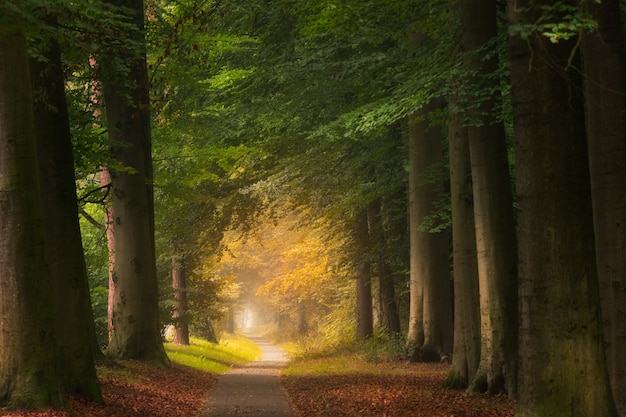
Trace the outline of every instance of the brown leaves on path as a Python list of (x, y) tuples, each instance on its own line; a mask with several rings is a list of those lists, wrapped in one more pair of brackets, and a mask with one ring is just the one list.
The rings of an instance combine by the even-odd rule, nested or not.
[(103, 404), (97, 404), (78, 397), (70, 398), (70, 411), (51, 410), (43, 412), (25, 412), (0, 410), (0, 415), (15, 417), (190, 417), (198, 415), (207, 398), (208, 392), (218, 378), (214, 375), (188, 368), (178, 367), (165, 368), (145, 362), (125, 361), (122, 368), (98, 368), (104, 400)]
[(318, 375), (304, 376), (281, 376), (281, 382), (288, 393), (295, 414), (299, 417), (339, 417), (343, 416), (378, 417), (513, 417), (515, 404), (510, 398), (501, 396), (493, 397), (485, 395), (469, 395), (462, 391), (444, 389), (442, 385), (448, 373), (449, 366), (440, 364), (411, 364), (405, 366), (413, 368), (408, 372), (400, 372), (393, 374)]

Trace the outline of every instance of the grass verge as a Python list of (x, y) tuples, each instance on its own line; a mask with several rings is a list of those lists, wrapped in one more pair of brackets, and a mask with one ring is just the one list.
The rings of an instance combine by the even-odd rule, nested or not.
[(310, 341), (304, 339), (298, 343), (286, 344), (282, 346), (289, 354), (292, 359), (282, 374), (290, 376), (338, 375), (368, 375), (399, 374), (411, 372), (415, 369), (406, 360), (405, 339), (378, 330), (369, 340), (357, 341), (339, 341), (332, 343), (316, 340)]
[(292, 359), (280, 373), (285, 376), (290, 377), (338, 376), (390, 376), (413, 375), (417, 372), (422, 375), (443, 377), (448, 374), (451, 365), (443, 363), (414, 363), (395, 357), (378, 356), (373, 360), (368, 349), (359, 348), (338, 352), (334, 355), (314, 356), (292, 356)]
[(225, 372), (233, 366), (238, 366), (257, 359), (261, 357), (261, 350), (251, 341), (243, 335), (237, 334), (232, 335), (228, 334), (224, 334), (218, 344), (191, 337), (190, 346), (176, 345), (169, 343), (164, 344), (168, 356), (173, 364), (180, 365), (215, 374), (219, 374)]

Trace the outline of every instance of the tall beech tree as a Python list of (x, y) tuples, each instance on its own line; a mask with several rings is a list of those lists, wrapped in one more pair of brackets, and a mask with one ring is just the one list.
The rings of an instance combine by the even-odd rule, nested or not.
[(584, 34), (581, 45), (583, 64), (587, 139), (591, 180), (597, 265), (603, 318), (607, 360), (613, 395), (619, 414), (626, 417), (626, 324), (626, 262), (623, 257), (626, 252), (626, 166), (626, 59), (624, 49), (624, 40), (619, 1), (612, 0), (590, 5), (593, 18), (597, 20), (597, 29)]
[(433, 233), (429, 230), (424, 230), (424, 221), (435, 209), (435, 203), (442, 198), (443, 184), (436, 168), (441, 165), (443, 157), (442, 143), (443, 139), (443, 131), (440, 126), (432, 126), (429, 118), (431, 113), (440, 110), (441, 100), (434, 99), (409, 119), (409, 150), (410, 154), (409, 183), (410, 253), (410, 291), (411, 295), (410, 302), (408, 342), (413, 350), (413, 359), (419, 358), (429, 361), (437, 361), (452, 354), (453, 345), (452, 301), (448, 260), (448, 240), (446, 234), (442, 232)]
[(4, 404), (40, 407), (58, 406), (65, 402), (59, 370), (60, 363), (56, 344), (50, 276), (46, 263), (44, 242), (45, 236), (38, 173), (32, 100), (32, 93), (26, 39), (13, 22), (6, 24), (5, 15), (0, 18), (0, 319), (0, 403)]
[(454, 96), (448, 102), (449, 113), (448, 130), (452, 233), (452, 264), (454, 287), (454, 344), (451, 370), (445, 384), (454, 388), (467, 388), (479, 368), (481, 345), (479, 289), (473, 202), (471, 166), (467, 130), (458, 108), (458, 97)]
[[(111, 225), (115, 251), (112, 255), (112, 273), (111, 278), (114, 283), (111, 308), (110, 337), (107, 354), (117, 358), (156, 360), (164, 363), (168, 362), (161, 339), (158, 303), (158, 285), (155, 256), (151, 145), (148, 78), (143, 33), (144, 8), (142, 0), (122, 0), (109, 2), (122, 8), (137, 29), (121, 35), (129, 48), (113, 49), (115, 55), (101, 58), (100, 65), (105, 66), (112, 63), (128, 62), (127, 81), (124, 76), (102, 79), (109, 138), (113, 144), (112, 155), (123, 167), (122, 169), (109, 169), (111, 184), (110, 202), (114, 216)], [(108, 67), (112, 71), (120, 69)]]
[(375, 274), (378, 279), (379, 323), (382, 327), (395, 334), (400, 334), (401, 330), (400, 321), (397, 304), (394, 281), (387, 251), (388, 247), (386, 241), (382, 217), (381, 203), (380, 199), (376, 199), (368, 205), (368, 215), (370, 242), (371, 249), (373, 250), (373, 262), (375, 265)]
[(517, 348), (517, 258), (516, 237), (506, 143), (503, 124), (497, 113), (501, 107), (500, 80), (495, 76), (498, 65), (498, 56), (494, 51), (498, 30), (496, 18), (496, 0), (462, 0), (461, 5), (461, 43), (466, 53), (464, 58), (465, 68), (474, 72), (475, 76), (469, 78), (471, 89), (480, 89), (478, 96), (470, 94), (466, 95), (469, 119), (467, 130), (471, 164), (475, 232), (480, 291), (481, 331), (481, 358), (479, 368), (470, 386), (470, 390), (497, 393), (505, 391), (514, 396), (516, 388)]
[[(508, 4), (511, 30), (522, 34), (510, 37), (511, 81), (512, 85), (518, 204), (520, 307), (519, 346), (518, 416), (572, 416), (576, 415), (615, 416), (616, 412), (610, 390), (605, 357), (596, 263), (581, 77), (574, 67), (579, 66), (576, 33), (568, 39), (552, 42), (544, 34), (531, 29), (543, 10), (540, 6), (553, 3), (512, 0)], [(578, 2), (565, 2), (576, 10)]]
[[(30, 70), (34, 99), (34, 121), (41, 193), (44, 207), (43, 217), (46, 237), (46, 257), (51, 277), (54, 305), (54, 323), (60, 360), (63, 365), (60, 369), (65, 390), (69, 393), (79, 393), (96, 400), (102, 400), (94, 363), (93, 340), (95, 340), (95, 330), (89, 292), (86, 267), (79, 224), (72, 147), (60, 46), (56, 40), (51, 39), (42, 45), (41, 58), (30, 58)], [(61, 235), (65, 241), (62, 245), (56, 243)], [(53, 26), (55, 19), (49, 18)]]

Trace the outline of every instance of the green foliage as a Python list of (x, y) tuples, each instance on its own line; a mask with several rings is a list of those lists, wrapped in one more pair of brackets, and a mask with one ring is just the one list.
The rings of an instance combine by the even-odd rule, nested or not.
[(263, 174), (270, 159), (266, 151), (254, 145), (248, 137), (238, 137), (239, 122), (235, 109), (227, 105), (228, 95), (224, 93), (236, 83), (243, 82), (254, 69), (239, 66), (240, 56), (248, 53), (255, 40), (247, 35), (238, 36), (219, 29), (218, 3), (185, 1), (174, 2), (156, 1), (149, 4), (147, 26), (149, 50), (148, 66), (151, 71), (151, 93), (153, 97), (153, 148), (156, 224), (156, 243), (164, 322), (172, 322), (167, 316), (173, 308), (170, 273), (172, 256), (181, 257), (185, 262), (188, 278), (189, 315), (187, 319), (195, 332), (207, 331), (206, 325), (219, 319), (225, 311), (224, 303), (232, 302), (230, 292), (236, 291), (231, 278), (220, 274), (216, 267), (222, 251), (221, 242), (225, 232), (234, 225), (245, 229), (252, 221), (261, 201), (248, 190)]
[(527, 39), (530, 36), (537, 33), (546, 37), (553, 43), (557, 43), (561, 40), (568, 40), (584, 32), (588, 32), (597, 28), (597, 22), (591, 15), (588, 9), (589, 3), (595, 3), (600, 4), (601, 0), (584, 0), (577, 2), (570, 2), (558, 1), (552, 4), (545, 4), (537, 5), (532, 3), (528, 6), (517, 10), (521, 17), (519, 23), (509, 27), (509, 33), (513, 36), (519, 36), (523, 39)]
[[(249, 55), (228, 61), (246, 70), (244, 77), (231, 83), (215, 83), (226, 88), (217, 98), (223, 98), (233, 117), (242, 121), (229, 137), (259, 138), (255, 142), (275, 156), (276, 167), (256, 191), (263, 191), (267, 198), (279, 201), (286, 198), (293, 207), (310, 207), (304, 222), (321, 221), (328, 225), (328, 235), (338, 239), (346, 239), (346, 245), (332, 254), (344, 264), (350, 265), (353, 250), (347, 242), (353, 213), (379, 197), (385, 200), (385, 218), (406, 219), (406, 146), (404, 142), (403, 119), (429, 101), (447, 81), (448, 54), (433, 41), (412, 45), (406, 32), (409, 25), (421, 26), (432, 38), (445, 39), (446, 11), (439, 2), (416, 8), (413, 2), (383, 2), (351, 1), (340, 4), (301, 1), (286, 8), (282, 2), (249, 4), (252, 25), (240, 32), (256, 34), (258, 42), (249, 44)], [(389, 244), (395, 276), (405, 278), (407, 265), (406, 234), (396, 232), (404, 228), (390, 225)], [(323, 319), (318, 321), (321, 331), (332, 339), (334, 334), (351, 335), (353, 324), (352, 302), (344, 299), (333, 306), (332, 310), (341, 312), (341, 319), (326, 327)]]
[[(151, 83), (157, 252), (164, 322), (173, 308), (170, 275), (172, 256), (183, 256), (187, 265), (192, 326), (216, 320), (237, 297), (231, 277), (220, 270), (225, 235), (230, 228), (249, 235), (261, 212), (276, 218), (281, 210), (307, 207), (301, 224), (317, 227), (322, 223), (326, 242), (342, 242), (342, 246), (330, 245), (335, 263), (349, 266), (354, 249), (348, 240), (353, 212), (380, 198), (386, 227), (386, 253), (400, 283), (407, 280), (406, 187), (407, 154), (404, 119), (446, 89), (452, 69), (446, 44), (448, 38), (446, 2), (395, 2), (352, 0), (335, 5), (320, 1), (272, 2), (249, 0), (243, 5), (237, 2), (156, 1), (148, 3), (146, 30)], [(76, 140), (82, 178), (89, 178), (110, 145), (103, 140), (105, 129), (94, 118), (93, 85), (88, 81), (101, 70), (124, 76), (124, 62), (107, 62), (112, 68), (80, 64), (72, 71)], [(314, 327), (323, 344), (331, 346), (353, 336), (353, 300), (349, 268), (331, 267), (332, 284), (322, 275), (308, 286), (315, 312)], [(448, 200), (442, 199), (442, 205), (424, 227), (435, 231), (446, 227)], [(122, 47), (104, 31), (94, 49)], [(81, 195), (99, 198), (97, 182), (84, 181)], [(420, 28), (424, 41), (415, 42), (407, 33), (407, 27)], [(122, 24), (124, 13), (114, 13)], [(285, 314), (295, 315), (293, 304)], [(133, 56), (133, 45), (124, 56)], [(334, 297), (325, 294), (334, 288)]]
[[(447, 1), (430, 2), (350, 0), (339, 3), (300, 0), (267, 2), (262, 0), (206, 2), (157, 0), (148, 3), (146, 29), (153, 109), (153, 149), (155, 176), (156, 238), (164, 320), (171, 309), (170, 273), (172, 256), (184, 256), (189, 276), (190, 322), (199, 325), (223, 315), (227, 303), (235, 302), (243, 294), (224, 270), (225, 237), (231, 229), (250, 237), (261, 212), (276, 222), (284, 211), (302, 209), (305, 213), (297, 227), (315, 227), (324, 231), (324, 242), (333, 248), (334, 265), (317, 279), (307, 278), (307, 307), (316, 309), (313, 335), (328, 347), (352, 338), (354, 305), (349, 268), (354, 251), (349, 238), (353, 213), (380, 199), (382, 203), (385, 232), (385, 249), (401, 289), (408, 276), (408, 236), (406, 232), (406, 199), (407, 155), (405, 119), (435, 97), (446, 96), (451, 75), (468, 84), (472, 76), (450, 57)], [(109, 145), (101, 140), (103, 128), (90, 121), (92, 85), (78, 82), (105, 68), (81, 66), (75, 73), (76, 130), (84, 134), (76, 140), (83, 165), (89, 167)], [(447, 227), (449, 202), (442, 196), (441, 205), (423, 227), (436, 232)], [(298, 267), (272, 277), (292, 280), (291, 290), (297, 287), (294, 278), (307, 272)], [(295, 303), (285, 308), (286, 303), (305, 296), (291, 293), (282, 300), (286, 315), (295, 316)], [(112, 64), (117, 74), (123, 74), (123, 62)], [(89, 194), (98, 185), (90, 183), (81, 194)], [(280, 258), (297, 253), (279, 250)], [(433, 117), (442, 124), (443, 111)], [(468, 100), (477, 102), (482, 90)], [(432, 181), (446, 181), (440, 176), (433, 176)]]
[[(43, 6), (43, 2), (39, 0), (27, 0), (20, 2), (3, 1), (0, 5), (0, 32), (5, 33), (19, 28), (27, 37), (35, 37), (41, 32), (38, 28), (41, 23), (40, 19)], [(58, 2), (53, 3), (58, 6)]]

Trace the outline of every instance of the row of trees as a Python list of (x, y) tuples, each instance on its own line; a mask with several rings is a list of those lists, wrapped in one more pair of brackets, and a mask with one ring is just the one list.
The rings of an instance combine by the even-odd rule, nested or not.
[[(558, 410), (568, 410), (573, 397), (582, 402), (573, 408), (612, 411), (606, 382), (590, 384), (601, 389), (591, 396), (605, 402), (602, 406), (569, 391), (576, 383), (563, 384), (576, 362), (594, 369), (584, 374), (595, 382), (606, 373), (603, 356), (608, 354), (613, 393), (620, 404), (623, 371), (613, 349), (623, 344), (619, 316), (624, 311), (614, 303), (622, 285), (619, 243), (601, 251), (612, 259), (599, 262), (587, 259), (585, 268), (569, 260), (572, 255), (578, 262), (594, 251), (578, 245), (620, 240), (603, 235), (599, 223), (607, 220), (606, 209), (595, 209), (594, 239), (564, 234), (575, 223), (577, 233), (592, 221), (591, 211), (577, 213), (580, 218), (567, 220), (562, 211), (574, 215), (573, 207), (593, 201), (584, 188), (590, 181), (573, 175), (587, 172), (588, 146), (577, 148), (556, 141), (574, 133), (559, 126), (554, 134), (544, 126), (556, 125), (556, 114), (576, 118), (576, 134), (601, 147), (590, 114), (594, 107), (620, 109), (619, 103), (601, 104), (610, 97), (619, 102), (620, 78), (592, 72), (588, 61), (604, 62), (580, 46), (598, 43), (611, 46), (611, 56), (620, 57), (622, 46), (620, 21), (608, 22), (606, 16), (619, 19), (618, 4), (606, 2), (599, 6), (575, 2), (552, 5), (510, 5), (507, 23), (504, 4), (493, 2), (429, 3), (397, 2), (392, 5), (358, 1), (335, 5), (306, 2), (249, 3), (245, 14), (228, 15), (219, 35), (237, 35), (240, 49), (229, 51), (225, 67), (214, 82), (230, 80), (210, 92), (240, 123), (233, 136), (261, 137), (263, 149), (281, 157), (272, 183), (281, 185), (298, 205), (306, 202), (312, 217), (332, 224), (336, 234), (352, 237), (353, 247), (342, 251), (353, 265), (356, 279), (357, 337), (367, 337), (373, 333), (372, 301), (385, 300), (390, 320), (377, 320), (393, 331), (404, 321), (413, 355), (427, 360), (452, 355), (453, 369), (449, 383), (479, 391), (508, 392), (530, 409), (541, 403)], [(558, 358), (561, 364), (542, 384), (558, 381), (561, 402), (536, 392), (537, 371)], [(397, 309), (398, 297), (388, 296), (386, 282), (395, 280), (394, 291), (401, 291), (410, 264), (411, 310)], [(447, 228), (441, 206), (451, 210), (455, 306), (451, 308)], [(621, 162), (601, 163), (617, 176), (623, 175), (623, 135), (612, 133), (618, 144), (608, 153)], [(603, 283), (604, 342), (609, 348), (603, 353), (598, 324), (600, 301), (595, 286), (607, 278), (615, 285), (611, 290)], [(620, 198), (608, 203), (617, 213), (607, 229), (620, 236)], [(548, 329), (543, 318), (551, 308), (572, 308), (585, 314), (549, 313), (555, 320)], [(595, 364), (574, 355), (569, 344), (582, 345), (584, 340), (596, 341), (579, 352), (594, 358)], [(525, 152), (534, 141), (555, 146), (554, 155), (541, 148), (524, 159)], [(566, 354), (551, 346), (562, 329), (571, 329), (562, 336)], [(405, 207), (410, 208), (410, 240), (403, 231)], [(450, 206), (445, 203), (446, 164), (449, 168)], [(412, 259), (397, 255), (410, 243)], [(581, 79), (563, 77), (569, 71), (585, 74)], [(572, 108), (576, 91), (584, 107)], [(602, 197), (621, 195), (618, 185)], [(558, 164), (564, 160), (572, 164), (570, 173)], [(604, 279), (592, 276), (604, 268)], [(597, 91), (580, 92), (595, 84)], [(556, 221), (564, 221), (557, 236)], [(452, 310), (455, 314), (452, 349)], [(554, 102), (537, 105), (550, 96)], [(527, 190), (524, 185), (548, 187)], [(554, 210), (552, 220), (544, 203)], [(622, 115), (611, 119), (623, 124)], [(403, 194), (408, 181), (409, 197)], [(544, 286), (555, 293), (544, 294)], [(262, 188), (271, 195), (277, 190)]]
[[(407, 262), (389, 263), (390, 239), (399, 236), (392, 225), (404, 197), (397, 191), (409, 183), (411, 300), (408, 321), (408, 341), (417, 357), (435, 360), (452, 353), (450, 384), (478, 391), (505, 392), (519, 399), (519, 415), (568, 415), (579, 410), (591, 415), (615, 415), (615, 403), (623, 414), (623, 359), (618, 359), (623, 341), (622, 307), (614, 302), (623, 295), (623, 218), (624, 154), (622, 74), (623, 46), (619, 2), (560, 2), (553, 4), (464, 1), (459, 4), (399, 2), (392, 5), (358, 1), (333, 4), (290, 2), (253, 10), (254, 22), (264, 22), (262, 28), (245, 27), (260, 38), (253, 70), (233, 89), (254, 104), (241, 116), (262, 132), (270, 149), (285, 154), (282, 173), (296, 202), (306, 201), (317, 218), (332, 218), (336, 228), (352, 236), (358, 337), (368, 337), (373, 332), (371, 278), (396, 277)], [(436, 215), (446, 188), (442, 167), (449, 166), (455, 306), (450, 297), (448, 234)], [(608, 134), (604, 110), (617, 111)], [(383, 212), (383, 234), (378, 233), (376, 206)], [(382, 258), (374, 247), (382, 244)], [(376, 286), (384, 292), (384, 278)], [(293, 141), (301, 146), (293, 153)], [(598, 161), (600, 154), (612, 160)]]
[[(192, 323), (200, 330), (205, 319), (218, 317), (214, 297), (231, 282), (227, 275), (220, 280), (220, 243), (227, 228), (250, 232), (259, 212), (275, 220), (287, 206), (302, 212), (295, 226), (322, 227), (300, 247), (273, 249), (282, 259), (264, 290), (280, 298), (295, 319), (312, 310), (319, 315), (302, 330), (356, 307), (355, 337), (366, 338), (374, 332), (374, 322), (395, 334), (406, 333), (411, 356), (428, 360), (453, 359), (449, 385), (477, 391), (505, 392), (519, 399), (519, 415), (609, 415), (624, 414), (624, 224), (623, 38), (618, 1), (504, 3), (484, 0), (431, 2), (350, 0), (337, 4), (307, 1), (187, 2), (149, 1), (145, 18), (142, 1), (110, 2), (103, 8), (61, 1), (50, 9), (34, 0), (0, 9), (0, 123), (2, 154), (2, 303), (2, 358), (0, 365), (0, 398), (9, 403), (62, 404), (65, 391), (100, 398), (92, 358), (98, 354), (93, 326), (88, 300), (86, 269), (80, 243), (70, 128), (81, 187), (88, 183), (80, 169), (89, 164), (93, 175), (102, 170), (103, 183), (86, 189), (83, 203), (101, 187), (106, 190), (110, 253), (108, 355), (167, 361), (161, 342), (157, 284), (172, 269), (178, 290), (176, 307), (183, 308), (188, 294), (192, 316), (178, 310), (176, 324)], [(69, 77), (71, 118), (64, 114), (63, 68)], [(107, 132), (111, 141), (84, 141), (84, 132)], [(351, 278), (358, 284), (352, 296), (344, 293)], [(88, 103), (76, 118), (77, 96)], [(152, 94), (152, 118), (148, 109), (148, 87)], [(27, 40), (36, 52), (29, 63)], [(72, 244), (53, 245), (60, 235)]]
[[(89, 293), (87, 272), (79, 225), (71, 126), (66, 98), (66, 71), (72, 67), (62, 60), (63, 48), (69, 48), (66, 57), (81, 59), (75, 67), (89, 63), (98, 65), (98, 89), (90, 92), (90, 101), (106, 101), (106, 114), (111, 154), (101, 156), (102, 161), (108, 160), (109, 213), (111, 270), (110, 337), (107, 353), (113, 357), (167, 360), (160, 336), (154, 239), (147, 73), (143, 37), (143, 1), (98, 4), (59, 2), (51, 6), (34, 1), (1, 5), (0, 36), (2, 46), (0, 72), (2, 104), (1, 108), (2, 166), (2, 269), (1, 338), (0, 401), (5, 404), (43, 407), (64, 405), (68, 394), (78, 393), (97, 401), (102, 400), (93, 360), (102, 354), (97, 344)], [(92, 42), (98, 35), (104, 37), (97, 50)]]

